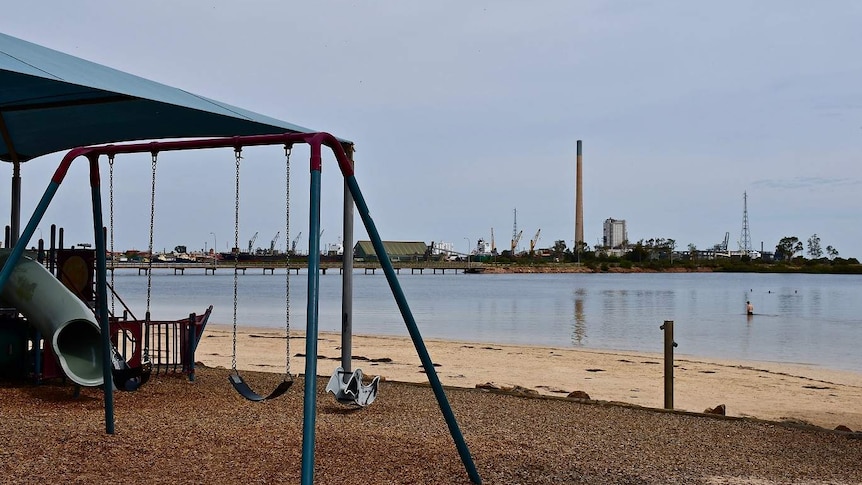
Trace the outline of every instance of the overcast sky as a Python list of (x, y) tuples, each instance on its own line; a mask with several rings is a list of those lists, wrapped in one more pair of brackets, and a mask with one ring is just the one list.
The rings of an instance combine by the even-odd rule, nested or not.
[[(6, 34), (276, 118), (350, 139), (356, 143), (357, 177), (383, 239), (453, 242), (459, 251), (494, 233), (498, 250), (508, 249), (516, 207), (523, 248), (540, 228), (542, 248), (562, 238), (571, 248), (574, 236), (575, 145), (583, 139), (585, 239), (591, 246), (600, 240), (605, 218), (626, 219), (630, 241), (658, 237), (675, 239), (680, 250), (692, 243), (702, 250), (722, 241), (727, 231), (734, 250), (743, 226), (743, 193), (747, 191), (751, 239), (755, 249), (773, 250), (780, 237), (819, 235), (824, 248), (831, 244), (845, 257), (862, 257), (862, 54), (862, 2), (745, 1), (702, 2), (580, 1), (293, 2), (277, 1), (56, 1), (5, 3), (0, 28)], [(163, 154), (158, 175), (155, 244), (157, 250), (183, 244), (192, 250), (233, 245), (233, 157), (231, 150)], [(284, 244), (283, 154), (279, 148), (247, 150), (242, 176), (240, 247), (259, 231), (255, 246), (267, 247), (277, 231)], [(149, 158), (128, 156), (116, 163), (116, 248), (146, 248), (149, 211)], [(39, 229), (46, 236), (51, 222), (66, 227), (68, 243), (92, 241), (85, 163), (74, 167)], [(298, 148), (293, 158), (291, 239), (303, 231), (297, 248), (307, 248), (308, 152)], [(52, 154), (24, 164), (22, 226), (26, 223), (63, 154)], [(336, 242), (341, 230), (341, 180), (330, 158), (324, 165), (323, 245)], [(10, 164), (0, 163), (0, 214), (9, 214)], [(366, 238), (357, 220), (357, 238)]]

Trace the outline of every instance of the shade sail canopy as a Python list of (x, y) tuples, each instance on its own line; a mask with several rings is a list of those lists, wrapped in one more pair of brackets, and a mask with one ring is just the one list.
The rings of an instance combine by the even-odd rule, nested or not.
[(23, 162), (42, 155), (80, 146), (138, 140), (266, 134), (290, 132), (305, 133), (316, 131), (255, 113), (50, 49), (0, 33), (0, 160)]

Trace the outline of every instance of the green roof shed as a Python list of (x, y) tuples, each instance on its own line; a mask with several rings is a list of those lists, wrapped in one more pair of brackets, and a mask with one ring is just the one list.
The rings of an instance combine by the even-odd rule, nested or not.
[[(411, 261), (424, 259), (428, 249), (428, 245), (420, 241), (383, 241), (384, 249), (392, 261)], [(354, 257), (370, 261), (377, 261), (378, 259), (371, 241), (358, 241), (354, 247)]]

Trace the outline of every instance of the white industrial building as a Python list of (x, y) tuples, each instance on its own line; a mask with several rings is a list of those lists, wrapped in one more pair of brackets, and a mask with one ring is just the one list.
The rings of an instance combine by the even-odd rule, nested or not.
[(438, 241), (436, 242), (432, 242), (431, 255), (447, 255), (455, 253), (455, 248), (453, 242), (442, 242)]
[(610, 249), (626, 249), (622, 246), (627, 243), (628, 239), (626, 228), (626, 221), (610, 218), (609, 218), (604, 221), (603, 228), (603, 247)]

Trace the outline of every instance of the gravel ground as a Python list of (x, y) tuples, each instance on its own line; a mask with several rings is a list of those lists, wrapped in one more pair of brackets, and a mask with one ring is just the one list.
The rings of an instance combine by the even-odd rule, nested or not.
[[(451, 388), (446, 390), (484, 484), (610, 483), (615, 484), (769, 484), (773, 483), (836, 484), (862, 483), (862, 438), (852, 434), (759, 421), (660, 411), (613, 404), (508, 395), (480, 390)], [(155, 377), (137, 393), (116, 393), (116, 435), (105, 435), (102, 396), (98, 389), (84, 389), (76, 399), (71, 386), (0, 383), (0, 483), (296, 483), (300, 482), (302, 427), (302, 378), (298, 378), (288, 394), (270, 402), (253, 403), (243, 400), (229, 386), (226, 369), (199, 367), (196, 382), (190, 383), (180, 376)], [(315, 482), (329, 484), (445, 484), (470, 483), (429, 386), (383, 382), (378, 400), (363, 411), (344, 408), (323, 392), (327, 380), (318, 381)], [(280, 375), (246, 372), (243, 377), (260, 392), (276, 386)]]

